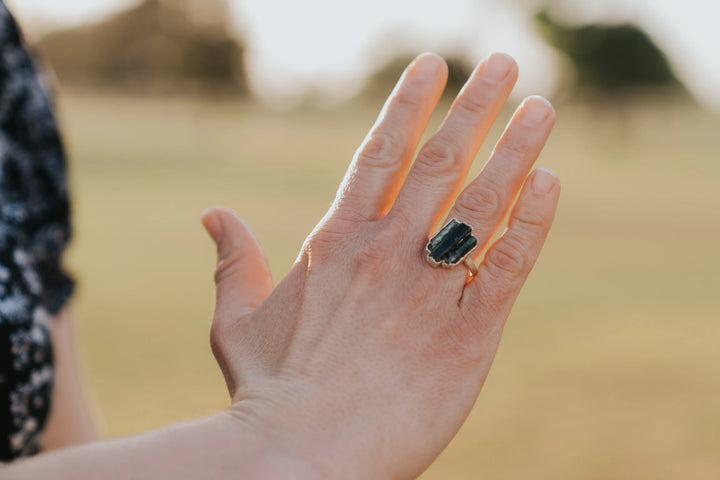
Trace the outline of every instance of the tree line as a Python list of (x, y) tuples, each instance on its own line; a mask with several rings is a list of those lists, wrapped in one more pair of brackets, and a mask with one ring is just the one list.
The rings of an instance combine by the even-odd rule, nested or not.
[[(166, 92), (188, 91), (198, 93), (248, 95), (244, 40), (231, 32), (227, 22), (228, 8), (224, 0), (145, 0), (136, 6), (100, 22), (50, 34), (39, 41), (37, 48), (49, 61), (62, 84), (127, 91)], [(658, 89), (684, 90), (665, 55), (646, 33), (633, 24), (568, 26), (558, 21), (544, 9), (535, 15), (536, 25), (545, 40), (567, 57), (574, 70), (576, 95), (590, 94), (605, 97), (622, 97), (639, 90)], [(365, 95), (386, 95), (409, 58), (399, 54), (368, 78)], [(455, 93), (467, 78), (472, 66), (461, 57), (449, 59), (450, 72), (449, 91)]]

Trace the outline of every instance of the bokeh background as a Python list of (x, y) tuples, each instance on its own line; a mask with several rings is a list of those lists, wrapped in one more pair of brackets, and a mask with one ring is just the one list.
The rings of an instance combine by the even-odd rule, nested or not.
[(709, 0), (542, 1), (478, 0), (291, 1), (287, 0), (98, 0), (87, 1), (9, 0), (55, 87), (58, 114), (66, 140), (73, 190), (75, 237), (67, 263), (80, 282), (74, 303), (83, 369), (102, 433), (113, 438), (212, 413), (228, 405), (226, 390), (207, 343), (213, 304), (214, 249), (199, 224), (201, 210), (216, 203), (232, 206), (246, 218), (265, 247), (276, 280), (288, 270), (303, 239), (327, 209), (346, 166), (408, 59), (427, 49), (443, 54), (452, 65), (449, 89), (432, 124), (436, 126), (474, 64), (495, 49), (514, 54), (522, 70), (517, 91), (480, 154), (474, 172), (478, 171), (505, 122), (524, 94), (541, 93), (553, 100), (559, 110), (556, 131), (538, 163), (556, 169), (563, 181), (561, 205), (548, 244), (512, 314), (492, 372), (466, 426), (422, 479), (637, 479), (717, 478), (720, 473), (720, 246), (720, 115), (720, 34), (714, 23), (720, 7)]

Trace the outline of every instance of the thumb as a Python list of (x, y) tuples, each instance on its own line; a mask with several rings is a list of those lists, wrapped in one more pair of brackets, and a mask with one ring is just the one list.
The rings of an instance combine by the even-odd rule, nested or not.
[(267, 262), (261, 247), (249, 228), (235, 212), (225, 207), (214, 207), (203, 212), (201, 219), (203, 225), (217, 246), (217, 266), (215, 274), (216, 291), (216, 318), (235, 318), (256, 308), (273, 290), (273, 283)]

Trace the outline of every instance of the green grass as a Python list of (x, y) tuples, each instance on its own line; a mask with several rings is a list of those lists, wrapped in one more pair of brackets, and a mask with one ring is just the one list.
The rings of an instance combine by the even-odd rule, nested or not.
[[(561, 204), (549, 242), (511, 317), (493, 370), (466, 426), (423, 479), (527, 478), (542, 479), (636, 479), (713, 478), (720, 469), (720, 349), (720, 299), (720, 198), (717, 135), (720, 119), (691, 105), (647, 101), (628, 106), (622, 111), (579, 105), (560, 106), (556, 130), (539, 163), (557, 170), (563, 181)], [(246, 103), (111, 97), (66, 92), (61, 98), (60, 111), (71, 157), (76, 236), (67, 262), (81, 281), (75, 303), (83, 361), (104, 434), (125, 435), (217, 411), (228, 403), (223, 382), (211, 356), (207, 338), (212, 311), (214, 251), (199, 223), (200, 211), (213, 204), (229, 204), (247, 219), (266, 249), (275, 278), (280, 279), (294, 259), (301, 242), (327, 208), (351, 155), (374, 119), (379, 105), (356, 105), (339, 111), (274, 113)], [(508, 112), (491, 135), (496, 138)]]

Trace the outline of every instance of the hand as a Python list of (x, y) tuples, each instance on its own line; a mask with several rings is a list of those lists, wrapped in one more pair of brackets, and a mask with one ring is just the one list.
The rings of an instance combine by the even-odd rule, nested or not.
[[(560, 191), (556, 175), (542, 168), (527, 176), (554, 124), (554, 110), (546, 100), (531, 96), (519, 107), (479, 176), (460, 192), (472, 160), (516, 81), (518, 68), (510, 57), (496, 53), (480, 65), (454, 102), (442, 126), (420, 150), (411, 167), (415, 150), (446, 83), (447, 67), (440, 57), (427, 54), (418, 57), (408, 68), (352, 162), (330, 210), (305, 241), (295, 265), (275, 289), (259, 245), (243, 222), (229, 210), (215, 207), (204, 214), (203, 223), (218, 246), (216, 311), (211, 334), (212, 348), (225, 376), (233, 401), (230, 413), (273, 449), (308, 463), (321, 478), (411, 478), (423, 472), (455, 435), (471, 409), (491, 365), (505, 321), (551, 226)], [(427, 262), (424, 247), (449, 209), (449, 216), (471, 225), (479, 242), (474, 259), (487, 247), (475, 277), (461, 264), (452, 268), (435, 268)], [(509, 227), (495, 243), (491, 240), (510, 209)]]

